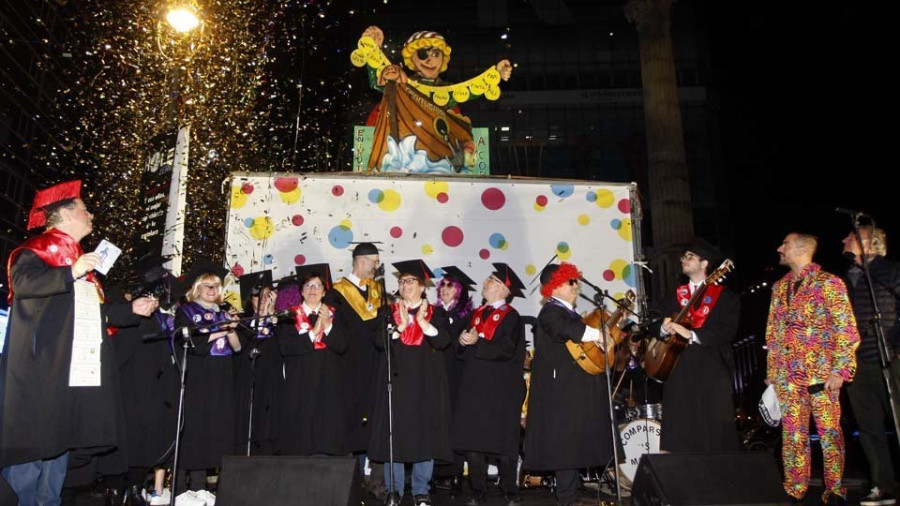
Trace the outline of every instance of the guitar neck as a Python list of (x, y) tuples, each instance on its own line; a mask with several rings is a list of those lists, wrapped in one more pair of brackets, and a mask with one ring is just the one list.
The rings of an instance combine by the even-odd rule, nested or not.
[(683, 307), (673, 320), (673, 322), (679, 324), (683, 324), (687, 317), (689, 313), (690, 309), (694, 305), (698, 298), (702, 295), (705, 290), (707, 286), (704, 280), (697, 288), (696, 288), (692, 296), (687, 305)]

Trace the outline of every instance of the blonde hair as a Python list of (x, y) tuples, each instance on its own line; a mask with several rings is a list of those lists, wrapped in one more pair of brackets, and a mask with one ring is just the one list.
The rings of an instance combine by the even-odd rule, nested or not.
[(222, 281), (217, 275), (210, 273), (206, 273), (197, 277), (186, 295), (186, 299), (190, 302), (194, 302), (198, 300), (200, 295), (200, 284), (215, 282), (219, 287), (215, 302), (218, 304), (222, 304), (224, 300), (224, 290), (222, 290)]
[(401, 52), (405, 64), (411, 70), (416, 70), (412, 60), (412, 55), (419, 49), (424, 48), (433, 47), (441, 51), (444, 56), (439, 73), (443, 73), (447, 70), (450, 59), (451, 47), (447, 45), (445, 39), (439, 34), (435, 32), (420, 31), (415, 33), (408, 39)]
[(876, 255), (884, 257), (887, 253), (886, 235), (883, 229), (873, 227), (869, 225), (860, 227), (860, 232), (864, 231), (868, 232), (870, 243), (870, 251)]

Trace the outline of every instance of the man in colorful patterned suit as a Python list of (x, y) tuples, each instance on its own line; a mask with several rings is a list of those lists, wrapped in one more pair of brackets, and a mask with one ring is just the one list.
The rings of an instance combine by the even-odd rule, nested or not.
[(813, 416), (823, 449), (825, 488), (822, 504), (846, 504), (846, 490), (842, 482), (844, 463), (844, 443), (840, 423), (841, 409), (839, 399), (840, 389), (844, 383), (852, 380), (856, 370), (855, 352), (860, 340), (855, 319), (844, 282), (838, 277), (825, 272), (812, 260), (817, 244), (817, 238), (806, 234), (789, 233), (778, 250), (781, 264), (792, 270), (774, 284), (766, 333), (768, 354), (766, 384), (774, 384), (782, 412), (784, 481), (785, 491), (796, 501), (801, 501), (807, 490), (810, 477), (809, 417)]

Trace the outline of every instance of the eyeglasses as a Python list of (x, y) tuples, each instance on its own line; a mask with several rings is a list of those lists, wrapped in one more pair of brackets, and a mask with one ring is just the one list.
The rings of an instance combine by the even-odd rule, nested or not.
[(413, 277), (411, 278), (402, 278), (398, 280), (399, 285), (403, 286), (409, 284), (418, 283), (418, 279), (417, 279)]
[(570, 279), (567, 283), (571, 286), (577, 286), (579, 282), (579, 280), (577, 279)]
[(305, 289), (313, 289), (317, 290), (323, 288), (324, 286), (322, 283), (318, 282), (309, 282), (311, 283), (307, 283), (302, 287)]
[(442, 287), (450, 287), (454, 286), (452, 281), (442, 281), (439, 286)]
[(417, 57), (421, 60), (425, 60), (430, 57), (437, 57), (443, 54), (441, 50), (436, 48), (432, 47), (430, 48), (426, 48), (418, 49), (416, 52)]
[(688, 261), (696, 259), (700, 259), (698, 258), (700, 257), (695, 254), (691, 253), (684, 253), (680, 258), (681, 261)]
[(213, 289), (217, 289), (221, 286), (218, 284), (214, 284), (204, 283), (199, 285), (201, 289), (205, 289), (208, 290)]

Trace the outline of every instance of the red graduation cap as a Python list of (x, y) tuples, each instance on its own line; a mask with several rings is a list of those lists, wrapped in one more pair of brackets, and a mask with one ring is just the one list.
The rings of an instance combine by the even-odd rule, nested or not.
[(45, 207), (67, 199), (80, 198), (82, 182), (79, 180), (75, 180), (57, 184), (53, 186), (37, 191), (29, 217), (26, 229), (30, 230), (34, 228), (44, 226), (46, 223)]

